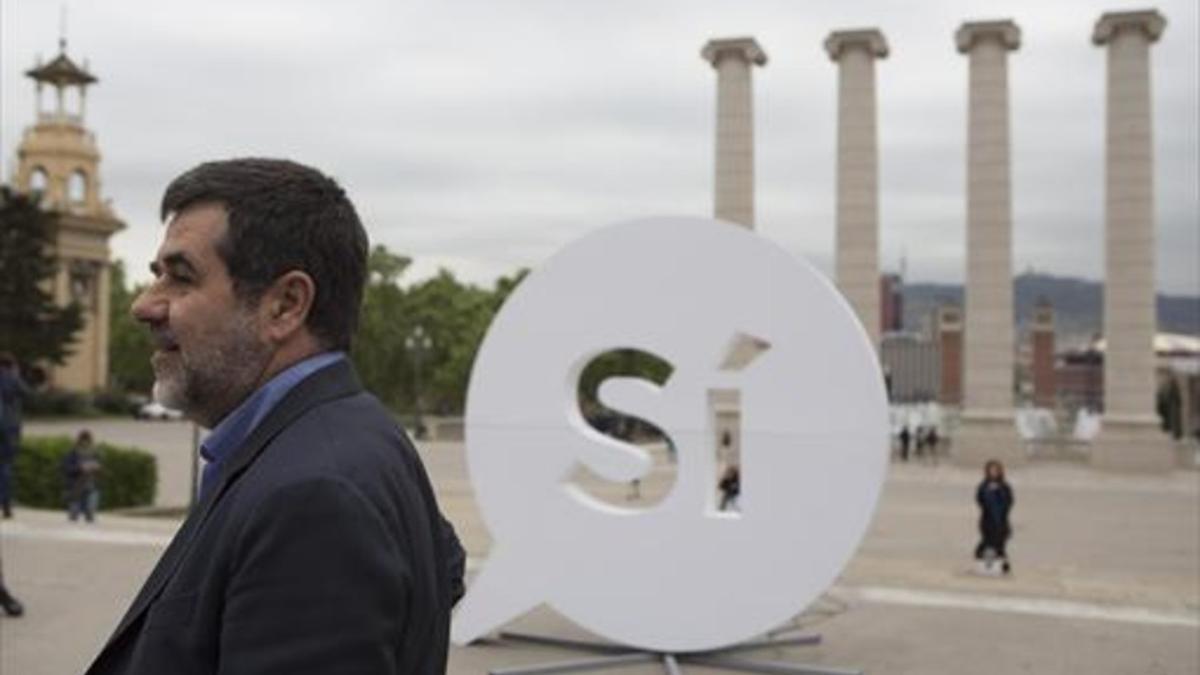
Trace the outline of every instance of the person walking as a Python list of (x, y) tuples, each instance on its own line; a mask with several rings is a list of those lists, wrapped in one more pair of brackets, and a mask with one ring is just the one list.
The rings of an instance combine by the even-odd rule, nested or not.
[(930, 426), (926, 435), (925, 444), (930, 458), (936, 465), (938, 456), (938, 447), (940, 440), (936, 424)]
[(730, 464), (726, 469), (718, 485), (722, 495), (718, 510), (723, 511), (730, 509), (737, 510), (737, 501), (740, 494), (740, 470), (738, 464)]
[(989, 460), (984, 466), (984, 477), (976, 491), (976, 501), (981, 511), (979, 525), (981, 539), (975, 549), (975, 558), (987, 564), (996, 559), (1001, 561), (1003, 574), (1011, 573), (1011, 567), (1006, 550), (1007, 541), (1011, 535), (1009, 518), (1014, 502), (1013, 492), (1005, 478), (1003, 463), (997, 460)]
[(24, 611), (23, 605), (13, 596), (9, 592), (5, 586), (3, 577), (2, 558), (0, 556), (0, 609), (5, 614), (11, 617), (19, 617), (23, 615)]
[(31, 390), (21, 377), (16, 359), (13, 354), (3, 351), (0, 355), (0, 513), (5, 518), (12, 518), (13, 482), (13, 465), (20, 443), (22, 416), (22, 403)]
[(96, 479), (102, 467), (98, 451), (93, 442), (92, 434), (86, 429), (78, 434), (76, 443), (63, 459), (63, 476), (67, 494), (68, 518), (74, 523), (81, 513), (87, 522), (94, 522), (94, 516), (99, 504), (99, 492)]
[(898, 435), (900, 455), (901, 460), (907, 462), (909, 458), (910, 447), (912, 439), (912, 435), (906, 423), (901, 429)]

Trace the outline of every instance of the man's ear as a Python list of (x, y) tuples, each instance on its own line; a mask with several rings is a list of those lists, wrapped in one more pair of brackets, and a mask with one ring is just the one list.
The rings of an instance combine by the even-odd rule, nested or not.
[(276, 343), (286, 342), (298, 331), (303, 330), (315, 299), (315, 283), (305, 271), (292, 270), (277, 278), (263, 296), (260, 311), (264, 321), (264, 328), (267, 338)]

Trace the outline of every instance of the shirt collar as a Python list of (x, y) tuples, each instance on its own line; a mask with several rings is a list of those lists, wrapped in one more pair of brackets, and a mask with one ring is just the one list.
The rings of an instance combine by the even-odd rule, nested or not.
[(345, 351), (331, 351), (315, 355), (299, 362), (280, 372), (241, 403), (214, 427), (201, 445), (200, 454), (209, 463), (220, 463), (242, 443), (283, 397), (302, 381), (317, 371), (345, 359)]

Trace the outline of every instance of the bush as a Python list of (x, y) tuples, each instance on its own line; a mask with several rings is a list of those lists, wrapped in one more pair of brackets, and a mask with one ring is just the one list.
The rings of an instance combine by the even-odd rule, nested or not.
[(101, 413), (125, 416), (134, 415), (139, 408), (139, 404), (135, 397), (124, 391), (112, 388), (97, 391), (93, 394), (91, 400), (92, 407)]
[(86, 394), (56, 389), (35, 390), (25, 403), (23, 410), (26, 416), (65, 416), (76, 417), (94, 414), (89, 398)]
[[(69, 436), (53, 437), (27, 437), (22, 439), (21, 449), (13, 462), (16, 502), (29, 506), (44, 508), (63, 508), (65, 504), (65, 487), (62, 474), (62, 460), (75, 442)], [(152, 505), (156, 493), (157, 477), (156, 461), (153, 455), (139, 448), (116, 446), (106, 443), (97, 443), (102, 467), (98, 480), (102, 509)]]

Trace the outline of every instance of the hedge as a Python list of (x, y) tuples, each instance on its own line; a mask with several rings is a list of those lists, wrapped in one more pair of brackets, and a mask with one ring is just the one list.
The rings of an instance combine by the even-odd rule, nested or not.
[(25, 401), (23, 409), (26, 418), (51, 417), (67, 417), (71, 418), (94, 417), (105, 415), (133, 415), (141, 403), (145, 402), (145, 398), (117, 389), (106, 389), (88, 393), (77, 392), (51, 388), (34, 391)]
[[(24, 437), (13, 465), (16, 501), (27, 506), (43, 508), (63, 508), (65, 504), (65, 488), (62, 473), (62, 461), (73, 445), (74, 439), (64, 436), (52, 437)], [(152, 505), (157, 485), (157, 470), (155, 457), (145, 450), (133, 447), (117, 446), (102, 442), (97, 444), (102, 468), (98, 478), (101, 509), (106, 509)]]

